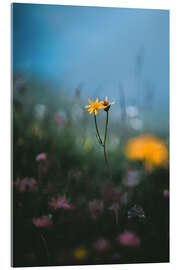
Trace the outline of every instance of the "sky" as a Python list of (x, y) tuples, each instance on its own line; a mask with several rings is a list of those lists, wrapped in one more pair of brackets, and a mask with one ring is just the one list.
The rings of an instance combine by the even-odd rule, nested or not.
[(44, 80), (48, 80), (53, 82), (58, 86), (65, 84), (72, 89), (81, 83), (83, 84), (83, 92), (84, 96), (106, 95), (111, 96), (112, 99), (119, 100), (121, 90), (126, 98), (126, 102), (131, 105), (141, 103), (146, 107), (150, 99), (153, 99), (154, 110), (168, 113), (169, 107), (169, 10), (163, 10), (128, 9), (124, 8), (85, 7), (73, 6), (49, 5), (27, 4), (13, 4), (12, 9), (13, 21), (12, 19), (13, 63), (13, 72), (22, 71), (28, 75), (36, 76)]

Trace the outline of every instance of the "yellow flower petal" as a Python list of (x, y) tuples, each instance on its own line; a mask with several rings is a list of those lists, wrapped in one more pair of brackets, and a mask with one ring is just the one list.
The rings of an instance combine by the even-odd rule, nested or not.
[(148, 171), (152, 170), (153, 167), (158, 166), (166, 166), (166, 165), (168, 161), (168, 150), (164, 142), (160, 139), (153, 135), (149, 134), (144, 134), (137, 137), (131, 139), (127, 142), (126, 147), (126, 152), (125, 152), (128, 159), (135, 160), (140, 160), (144, 161), (145, 166)]
[(93, 101), (89, 99), (88, 98), (88, 101), (92, 106), (93, 102)]
[(100, 100), (100, 103), (97, 97), (95, 102), (94, 102), (90, 99), (88, 99), (88, 100), (90, 104), (91, 105), (86, 105), (85, 108), (88, 108), (89, 113), (92, 114), (94, 111), (95, 116), (96, 115), (98, 114), (98, 110), (100, 109), (104, 109), (105, 107), (102, 100), (101, 102)]
[(87, 258), (88, 256), (88, 251), (84, 248), (79, 248), (75, 250), (74, 249), (73, 256), (74, 258), (78, 260), (83, 260)]

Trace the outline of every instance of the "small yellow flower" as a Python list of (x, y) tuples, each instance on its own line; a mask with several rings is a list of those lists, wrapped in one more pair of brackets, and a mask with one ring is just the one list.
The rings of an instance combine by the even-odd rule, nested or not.
[(167, 164), (168, 158), (168, 151), (166, 146), (164, 142), (155, 136), (153, 135), (148, 134), (144, 134), (144, 135), (139, 136), (129, 140), (126, 146), (126, 155), (128, 159), (135, 160), (140, 160), (144, 161), (146, 169), (150, 171), (156, 166), (163, 166)]
[(104, 110), (107, 111), (109, 110), (111, 105), (116, 103), (113, 101), (114, 102), (109, 102), (108, 99), (107, 95), (106, 97), (102, 103), (104, 106), (105, 107)]
[(73, 257), (78, 260), (82, 260), (87, 258), (88, 254), (87, 250), (84, 248), (79, 248), (75, 249), (73, 253)]
[(18, 142), (18, 146), (22, 146), (24, 143), (23, 137), (22, 139), (21, 137), (19, 138), (17, 144)]
[(87, 152), (91, 150), (93, 147), (93, 141), (91, 139), (87, 138), (84, 143), (84, 148)]
[(104, 102), (100, 101), (102, 102), (99, 102), (97, 97), (95, 102), (91, 101), (93, 100), (88, 99), (88, 101), (90, 104), (91, 105), (86, 105), (85, 108), (89, 108), (88, 110), (91, 115), (94, 111), (95, 116), (96, 115), (97, 115), (99, 109), (104, 109), (105, 107), (102, 103)]

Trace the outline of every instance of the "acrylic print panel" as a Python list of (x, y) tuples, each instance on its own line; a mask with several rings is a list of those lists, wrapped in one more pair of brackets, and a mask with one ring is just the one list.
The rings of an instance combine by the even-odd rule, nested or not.
[(148, 263), (169, 262), (169, 104), (169, 10), (155, 10), (28, 4), (13, 4), (12, 8), (13, 90), (13, 208), (12, 223), (13, 235), (13, 266), (45, 266)]

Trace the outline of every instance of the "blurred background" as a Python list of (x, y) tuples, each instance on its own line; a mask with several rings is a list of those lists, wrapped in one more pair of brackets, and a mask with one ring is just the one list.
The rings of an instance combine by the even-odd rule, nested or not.
[[(169, 258), (169, 135), (169, 10), (155, 10), (91, 7), (26, 4), (12, 4), (12, 78), (13, 156), (13, 266), (22, 266), (118, 263), (154, 262), (168, 262)], [(110, 108), (107, 147), (109, 170), (104, 161), (103, 150), (97, 140), (93, 116), (83, 107), (88, 104), (88, 98), (103, 100), (106, 95), (110, 101), (116, 101)], [(96, 115), (100, 132), (104, 137), (105, 113), (103, 110)]]

